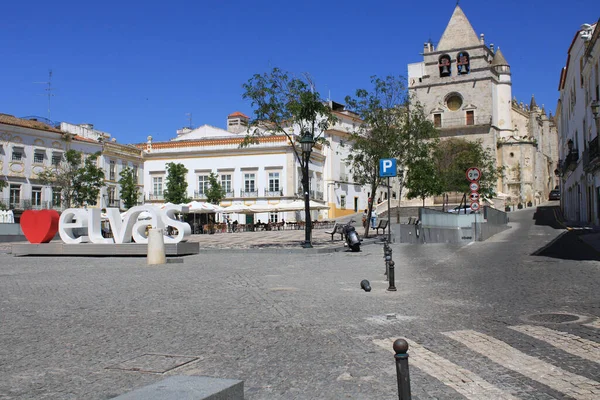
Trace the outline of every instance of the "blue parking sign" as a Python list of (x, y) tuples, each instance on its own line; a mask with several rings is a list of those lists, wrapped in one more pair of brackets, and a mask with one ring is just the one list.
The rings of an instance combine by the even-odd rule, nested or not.
[(393, 177), (397, 176), (397, 172), (396, 159), (380, 159), (379, 164), (380, 169), (380, 173), (379, 176), (382, 177)]

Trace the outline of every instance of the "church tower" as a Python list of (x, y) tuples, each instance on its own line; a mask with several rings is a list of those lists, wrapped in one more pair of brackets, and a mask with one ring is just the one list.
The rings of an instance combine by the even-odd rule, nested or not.
[(424, 45), (423, 62), (408, 65), (409, 90), (423, 106), (425, 112), (440, 131), (440, 137), (460, 137), (470, 140), (481, 140), (484, 146), (494, 149), (498, 131), (511, 128), (510, 114), (511, 101), (510, 76), (510, 69), (501, 52), (497, 58), (492, 49), (486, 47), (483, 33), (478, 37), (461, 7), (457, 5), (436, 48), (430, 41)]

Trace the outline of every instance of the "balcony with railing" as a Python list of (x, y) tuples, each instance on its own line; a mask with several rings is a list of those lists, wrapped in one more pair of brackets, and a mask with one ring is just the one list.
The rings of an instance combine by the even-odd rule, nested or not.
[(106, 206), (106, 207), (115, 208), (121, 208), (121, 200), (119, 199), (108, 199)]
[(194, 199), (206, 199), (207, 197), (205, 192), (203, 190), (202, 192), (198, 191), (194, 191)]
[(146, 196), (146, 200), (151, 201), (163, 201), (164, 199), (164, 195), (162, 194), (147, 193)]
[(572, 171), (576, 169), (579, 158), (579, 154), (577, 149), (571, 149), (565, 159), (562, 163), (562, 173), (564, 174), (568, 171)]
[(582, 155), (583, 167), (587, 172), (597, 169), (600, 165), (600, 151), (598, 137), (596, 137), (588, 143), (588, 147), (584, 150)]
[(321, 191), (310, 190), (309, 192), (311, 200), (312, 199), (319, 200), (323, 200), (323, 192)]
[(225, 193), (225, 197), (226, 199), (230, 199), (234, 197), (235, 196), (233, 191), (226, 191)]
[(264, 194), (265, 197), (284, 197), (283, 190), (278, 190), (272, 191), (265, 189)]
[(253, 197), (258, 197), (258, 190), (246, 190), (242, 189), (241, 191), (240, 189), (240, 197), (246, 198)]
[(13, 210), (32, 210), (53, 209), (58, 211), (62, 211), (65, 207), (59, 203), (55, 203), (51, 201), (40, 201), (37, 199), (23, 199), (5, 198), (0, 200), (0, 209), (5, 208)]
[(442, 129), (446, 128), (452, 128), (473, 126), (490, 125), (492, 121), (492, 116), (477, 116), (471, 117), (463, 116), (465, 117), (451, 118), (442, 118), (441, 122), (440, 126), (435, 126)]

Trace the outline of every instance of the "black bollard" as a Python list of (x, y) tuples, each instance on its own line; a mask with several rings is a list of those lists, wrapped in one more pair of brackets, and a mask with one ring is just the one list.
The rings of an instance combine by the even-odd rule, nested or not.
[(360, 286), (361, 284), (361, 287), (364, 291), (369, 292), (371, 291), (370, 282), (367, 280), (362, 280)]
[(395, 291), (397, 290), (395, 286), (395, 274), (394, 270), (395, 262), (391, 259), (388, 264), (389, 264), (389, 286), (387, 290), (390, 291)]
[(407, 352), (409, 346), (406, 340), (402, 339), (397, 339), (393, 344), (395, 355), (397, 377), (399, 400), (411, 400), (410, 378), (409, 371), (408, 356)]

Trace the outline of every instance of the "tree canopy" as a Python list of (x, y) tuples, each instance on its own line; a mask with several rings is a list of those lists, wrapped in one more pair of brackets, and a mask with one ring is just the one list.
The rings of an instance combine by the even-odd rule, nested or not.
[[(404, 158), (404, 148), (403, 144), (406, 139), (406, 133), (403, 129), (403, 122), (406, 115), (407, 96), (406, 87), (402, 79), (393, 76), (389, 76), (383, 79), (373, 76), (370, 89), (358, 89), (353, 97), (347, 96), (345, 100), (347, 107), (358, 114), (361, 120), (355, 131), (351, 132), (351, 151), (346, 161), (351, 165), (353, 182), (363, 185), (368, 185), (371, 193), (375, 194), (378, 187), (384, 183), (384, 178), (379, 177), (379, 160), (383, 158), (395, 158), (401, 162)], [(373, 201), (368, 204), (367, 219), (370, 219), (372, 211)], [(366, 224), (365, 236), (368, 236), (369, 224)]]
[(211, 172), (209, 176), (209, 186), (205, 193), (207, 200), (209, 203), (218, 205), (225, 197), (226, 193), (219, 181), (217, 174)]
[(455, 138), (451, 138), (441, 142), (436, 150), (434, 154), (436, 169), (442, 183), (444, 192), (456, 192), (465, 193), (469, 191), (469, 183), (466, 177), (466, 170), (472, 167), (476, 167), (480, 169), (482, 173), (479, 192), (484, 197), (491, 198), (495, 196), (497, 181), (504, 169), (496, 167), (495, 160), (496, 158), (491, 149), (483, 147), (481, 141), (468, 141), (464, 139)]
[(66, 151), (61, 162), (57, 165), (48, 168), (39, 174), (39, 179), (43, 184), (51, 186), (61, 192), (62, 203), (68, 208), (73, 206), (92, 205), (96, 205), (100, 191), (104, 184), (104, 172), (101, 168), (97, 166), (97, 159), (100, 153), (91, 154), (84, 158), (83, 153), (72, 149)]
[(171, 162), (166, 164), (167, 174), (167, 180), (163, 194), (165, 202), (169, 202), (176, 204), (188, 203), (190, 200), (187, 194), (187, 187), (186, 174), (188, 173), (188, 169), (183, 164)]
[(303, 168), (304, 162), (298, 149), (295, 134), (300, 135), (307, 133), (311, 135), (316, 143), (326, 143), (324, 132), (337, 120), (328, 104), (321, 97), (311, 77), (307, 74), (297, 77), (278, 68), (274, 68), (271, 72), (256, 74), (243, 85), (243, 98), (249, 100), (254, 110), (254, 117), (250, 123), (248, 132), (242, 145), (246, 146), (257, 143), (259, 137), (267, 135), (283, 135), (287, 137), (297, 159)]
[(121, 180), (119, 180), (120, 188), (120, 194), (123, 201), (126, 209), (128, 209), (136, 205), (138, 201), (139, 197), (139, 188), (137, 184), (137, 178), (134, 173), (133, 169), (129, 167), (125, 167), (120, 173)]

